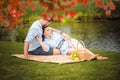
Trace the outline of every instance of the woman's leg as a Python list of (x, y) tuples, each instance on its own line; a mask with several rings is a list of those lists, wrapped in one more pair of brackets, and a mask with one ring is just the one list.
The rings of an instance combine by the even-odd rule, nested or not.
[[(100, 54), (95, 54), (88, 49), (84, 48), (82, 48), (78, 50), (80, 51), (79, 54), (79, 56), (80, 60), (84, 60), (82, 61), (86, 60), (90, 60), (89, 61), (94, 59), (101, 60), (105, 60), (109, 58), (98, 55)], [(68, 53), (66, 54), (68, 55), (70, 55), (75, 51), (73, 50), (77, 50), (78, 49), (69, 49)]]
[(96, 59), (99, 60), (105, 60), (109, 58), (101, 56), (100, 56), (96, 56)]
[[(84, 61), (85, 60), (91, 60), (96, 57), (93, 53), (88, 50), (89, 49), (81, 48), (83, 49), (79, 49), (79, 56), (80, 60)], [(76, 49), (70, 48), (67, 54), (67, 55), (71, 55), (74, 51), (74, 50), (78, 50)]]
[(71, 55), (74, 51), (75, 50), (77, 49), (70, 48), (67, 53), (67, 55)]
[(85, 48), (79, 49), (80, 51), (80, 56), (79, 57), (84, 59), (85, 60), (90, 60), (95, 59), (96, 55), (92, 53), (92, 52)]
[(53, 48), (53, 55), (60, 55), (60, 50), (58, 49)]
[(91, 59), (104, 60), (109, 58), (101, 56), (99, 54), (95, 54), (88, 49), (84, 48), (80, 49), (79, 49), (81, 54), (84, 55), (85, 60), (93, 60)]

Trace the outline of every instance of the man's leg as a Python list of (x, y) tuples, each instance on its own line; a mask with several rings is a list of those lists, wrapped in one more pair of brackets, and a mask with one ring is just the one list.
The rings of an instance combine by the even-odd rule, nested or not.
[(53, 48), (50, 47), (48, 52), (47, 50), (47, 52), (43, 50), (41, 46), (39, 47), (33, 51), (28, 52), (31, 53), (33, 55), (53, 55)]
[(42, 51), (44, 50), (40, 47), (35, 50), (28, 53), (30, 53), (34, 55), (60, 55), (60, 51), (61, 50), (57, 49), (50, 47), (48, 52)]

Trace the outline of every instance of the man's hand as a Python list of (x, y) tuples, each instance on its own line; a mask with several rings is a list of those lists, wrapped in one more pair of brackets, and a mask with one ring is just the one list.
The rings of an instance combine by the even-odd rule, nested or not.
[(26, 54), (24, 54), (24, 58), (26, 58), (27, 60), (28, 56), (27, 54)]

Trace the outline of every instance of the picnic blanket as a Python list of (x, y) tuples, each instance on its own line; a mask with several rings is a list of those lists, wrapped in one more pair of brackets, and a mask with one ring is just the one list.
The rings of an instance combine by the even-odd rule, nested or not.
[[(80, 62), (80, 60), (74, 61), (76, 60), (69, 59), (71, 58), (67, 55), (29, 55), (29, 58), (28, 56), (27, 60), (33, 60), (41, 62), (47, 62), (56, 63), (63, 64), (67, 63)], [(24, 54), (14, 54), (11, 56), (17, 56), (15, 57), (25, 59), (27, 58), (24, 58)]]

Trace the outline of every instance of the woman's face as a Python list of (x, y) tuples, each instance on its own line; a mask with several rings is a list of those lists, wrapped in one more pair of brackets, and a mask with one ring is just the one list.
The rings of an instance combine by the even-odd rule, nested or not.
[(46, 36), (50, 37), (51, 35), (52, 30), (51, 29), (50, 27), (46, 27), (44, 30), (44, 34), (45, 38)]

